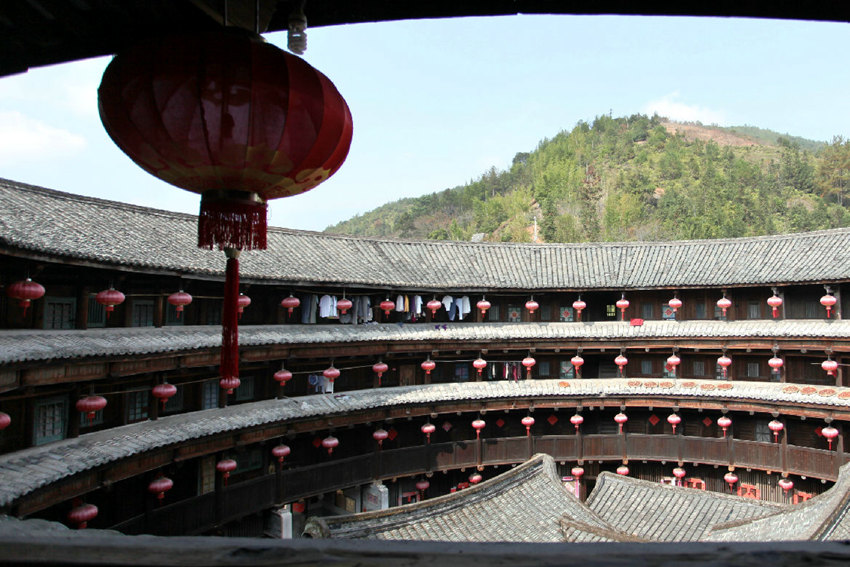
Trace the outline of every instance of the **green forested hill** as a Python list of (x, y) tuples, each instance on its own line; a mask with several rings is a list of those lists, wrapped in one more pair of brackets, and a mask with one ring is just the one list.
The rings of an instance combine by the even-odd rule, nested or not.
[(753, 127), (720, 128), (670, 122), (656, 116), (633, 115), (627, 118), (597, 117), (592, 123), (580, 122), (569, 132), (563, 131), (551, 139), (543, 140), (533, 152), (516, 154), (509, 171), (490, 170), (468, 184), (417, 198), (402, 199), (326, 229), (326, 232), (358, 235), (465, 240), (476, 237), (501, 241), (533, 241), (555, 242), (692, 239), (761, 235), (850, 226), (850, 199), (844, 199), (850, 188), (850, 143), (836, 137), (829, 145), (790, 137)]

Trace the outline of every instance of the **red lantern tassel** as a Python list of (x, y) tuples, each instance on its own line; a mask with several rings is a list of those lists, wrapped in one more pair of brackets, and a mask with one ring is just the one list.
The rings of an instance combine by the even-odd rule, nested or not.
[(198, 247), (210, 249), (216, 247), (221, 250), (228, 248), (242, 250), (267, 249), (267, 205), (257, 194), (232, 191), (228, 192), (208, 191), (202, 197), (198, 226)]
[(227, 249), (226, 253), (228, 257), (226, 268), (226, 275), (222, 322), (222, 341), (220, 374), (222, 378), (238, 378), (239, 374), (237, 301), (239, 293), (239, 264), (238, 260), (239, 250)]

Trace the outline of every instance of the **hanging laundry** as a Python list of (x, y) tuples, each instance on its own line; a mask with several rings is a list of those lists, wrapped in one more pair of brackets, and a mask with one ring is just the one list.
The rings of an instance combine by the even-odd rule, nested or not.
[(338, 318), (337, 305), (337, 299), (335, 296), (325, 295), (319, 299), (319, 317), (324, 318)]
[(467, 317), (465, 316), (471, 312), (471, 305), (470, 300), (468, 296), (464, 296), (460, 299), (462, 300), (461, 318)]
[(398, 295), (396, 299), (396, 303), (395, 310), (397, 312), (402, 312), (405, 310), (404, 307), (404, 296), (402, 295)]

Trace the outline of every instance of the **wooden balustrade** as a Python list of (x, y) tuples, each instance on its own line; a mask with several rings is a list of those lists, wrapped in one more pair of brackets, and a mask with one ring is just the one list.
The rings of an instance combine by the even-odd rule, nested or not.
[(279, 474), (268, 474), (246, 481), (233, 483), (217, 491), (150, 510), (146, 513), (116, 524), (113, 528), (128, 534), (147, 533), (166, 535), (203, 533), (216, 526), (282, 504), (352, 486), (368, 484), (376, 478), (385, 479), (416, 475), (424, 472), (476, 467), (480, 458), (483, 465), (498, 465), (522, 462), (528, 458), (529, 451), (549, 453), (557, 461), (596, 460), (618, 461), (625, 456), (630, 459), (675, 462), (679, 460), (704, 464), (729, 465), (776, 472), (783, 471), (783, 449), (786, 473), (835, 481), (839, 465), (849, 459), (844, 453), (775, 443), (673, 435), (617, 434), (605, 435), (486, 438), (479, 443), (475, 440), (461, 441), (383, 450), (344, 459), (329, 457), (325, 462), (286, 470)]

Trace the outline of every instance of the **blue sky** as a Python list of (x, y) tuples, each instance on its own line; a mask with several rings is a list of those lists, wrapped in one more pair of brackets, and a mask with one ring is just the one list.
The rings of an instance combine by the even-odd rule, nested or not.
[[(346, 163), (334, 177), (307, 194), (271, 202), (270, 224), (314, 231), (396, 199), (439, 191), (478, 177), (490, 167), (507, 168), (516, 152), (532, 150), (541, 139), (610, 111), (614, 116), (656, 112), (674, 119), (726, 125), (749, 124), (823, 141), (839, 134), (850, 139), (850, 79), (845, 58), (850, 51), (850, 26), (843, 24), (760, 20), (628, 17), (517, 16), (511, 17), (412, 21), (309, 29), (305, 59), (332, 79), (351, 107), (355, 125), (353, 145)], [(97, 117), (96, 90), (108, 58), (32, 70), (28, 73), (0, 79), (0, 176), (64, 191), (196, 214), (200, 197), (169, 186), (142, 172), (109, 141)], [(286, 34), (268, 34), (266, 38), (283, 48)]]

